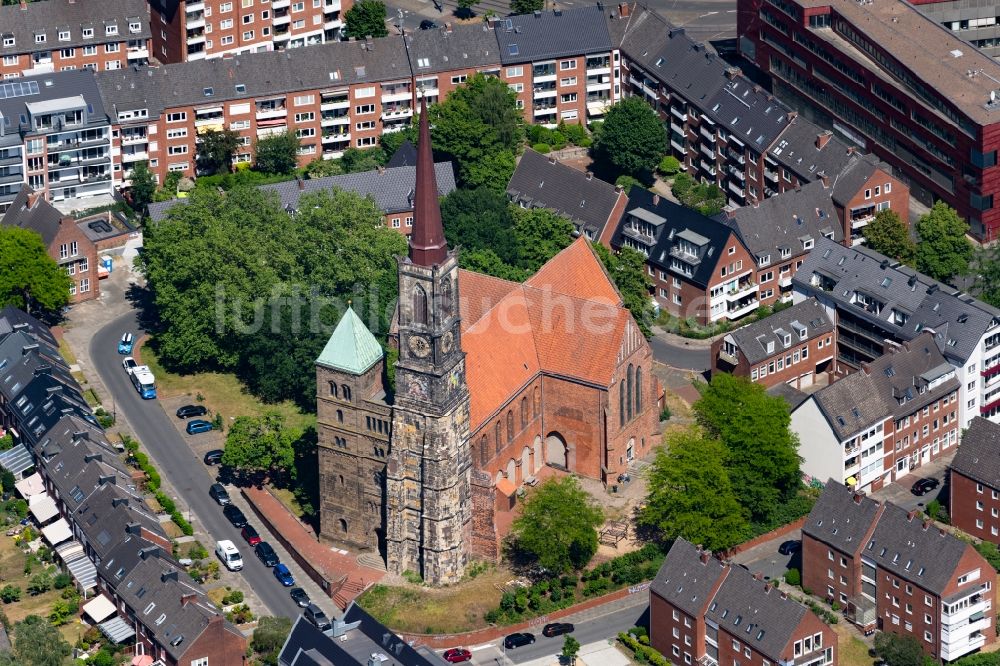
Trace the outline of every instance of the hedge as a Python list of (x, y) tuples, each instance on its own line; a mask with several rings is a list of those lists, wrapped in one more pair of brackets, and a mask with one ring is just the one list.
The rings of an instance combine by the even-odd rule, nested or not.
[(670, 663), (663, 655), (653, 648), (643, 644), (634, 636), (631, 633), (621, 632), (618, 635), (618, 640), (635, 654), (637, 661), (641, 662), (647, 662), (656, 666), (669, 666)]

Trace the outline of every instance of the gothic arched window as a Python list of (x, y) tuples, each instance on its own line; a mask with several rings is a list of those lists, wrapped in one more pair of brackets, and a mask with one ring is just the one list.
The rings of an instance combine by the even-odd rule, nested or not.
[(540, 388), (536, 386), (534, 391), (533, 410), (533, 417), (538, 418), (541, 413), (541, 395)]
[(625, 409), (626, 392), (625, 381), (624, 379), (620, 381), (619, 400), (619, 425), (624, 427), (625, 419)]
[(508, 442), (512, 441), (514, 437), (514, 419), (512, 410), (509, 410), (507, 414), (507, 436)]
[(343, 399), (347, 401), (351, 401), (351, 390), (348, 385), (344, 384), (341, 388), (342, 388)]
[(499, 454), (501, 447), (501, 424), (498, 420), (495, 425), (495, 449), (497, 454)]
[(635, 412), (637, 415), (641, 412), (642, 406), (642, 371), (641, 367), (637, 367), (635, 377), (635, 394), (634, 398)]
[(481, 436), (480, 447), (480, 463), (483, 467), (486, 465), (489, 459), (488, 443), (488, 439), (485, 434)]
[(452, 282), (450, 278), (447, 277), (442, 280), (440, 287), (440, 303), (442, 315), (446, 315), (450, 312), (452, 305)]
[(627, 373), (627, 396), (626, 400), (627, 404), (627, 419), (631, 420), (633, 416), (634, 379), (634, 368), (630, 363)]
[(520, 413), (521, 419), (521, 427), (523, 428), (527, 426), (528, 418), (528, 411), (527, 398), (522, 396)]
[(428, 324), (427, 295), (423, 288), (418, 284), (414, 290), (412, 300), (412, 322), (418, 324)]

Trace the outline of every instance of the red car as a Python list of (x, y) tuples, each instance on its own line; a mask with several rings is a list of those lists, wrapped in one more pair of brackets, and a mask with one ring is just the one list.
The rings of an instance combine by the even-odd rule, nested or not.
[(469, 661), (472, 659), (472, 655), (469, 650), (462, 648), (453, 648), (444, 652), (443, 656), (446, 661), (450, 663), (459, 663)]
[(261, 543), (262, 539), (255, 528), (247, 523), (241, 530), (241, 535), (251, 547), (255, 547), (257, 544)]

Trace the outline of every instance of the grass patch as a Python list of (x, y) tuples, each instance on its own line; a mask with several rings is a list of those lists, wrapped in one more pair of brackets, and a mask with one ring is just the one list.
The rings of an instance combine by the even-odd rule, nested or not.
[(93, 388), (89, 388), (91, 389), (87, 389), (82, 393), (89, 406), (95, 408), (101, 406), (102, 404), (96, 393)]
[(302, 413), (295, 404), (289, 401), (276, 404), (266, 404), (247, 392), (235, 375), (230, 373), (206, 372), (187, 375), (175, 374), (164, 369), (150, 346), (144, 344), (141, 349), (142, 362), (149, 366), (156, 378), (158, 394), (162, 399), (186, 395), (195, 403), (199, 394), (205, 398), (202, 402), (213, 414), (221, 414), (226, 420), (239, 416), (259, 416), (268, 411), (278, 412), (283, 418), (286, 426), (294, 430), (302, 430), (316, 423), (315, 413)]
[(175, 539), (185, 535), (184, 534), (183, 530), (172, 521), (161, 523), (161, 526), (164, 530), (170, 539)]
[(228, 590), (224, 587), (218, 587), (206, 591), (207, 595), (214, 604), (221, 608), (223, 605), (222, 600), (228, 595)]
[(855, 635), (853, 630), (844, 623), (841, 623), (832, 627), (838, 637), (838, 654), (840, 666), (872, 666), (874, 660), (869, 654), (867, 645)]
[(301, 520), (305, 520), (307, 518), (304, 513), (301, 506), (295, 496), (293, 490), (286, 488), (277, 488), (272, 485), (269, 488), (272, 494), (290, 511)]
[(64, 338), (59, 340), (59, 350), (61, 355), (69, 365), (74, 365), (78, 361)]

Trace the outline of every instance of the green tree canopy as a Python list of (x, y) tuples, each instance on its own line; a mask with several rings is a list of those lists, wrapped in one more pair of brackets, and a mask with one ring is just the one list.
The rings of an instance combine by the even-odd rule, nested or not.
[(231, 171), (233, 158), (240, 145), (240, 135), (235, 131), (228, 129), (210, 129), (199, 133), (199, 142), (197, 146), (197, 158), (199, 167), (212, 173)]
[(523, 269), (505, 262), (490, 248), (485, 248), (468, 252), (464, 252), (459, 255), (460, 266), (464, 269), (516, 282), (522, 282), (529, 277), (529, 273)]
[(643, 333), (648, 337), (652, 334), (650, 326), (653, 320), (653, 307), (650, 291), (653, 286), (646, 269), (645, 256), (630, 247), (622, 247), (618, 252), (613, 254), (599, 242), (593, 242), (592, 246), (621, 294), (625, 305), (630, 311)]
[(513, 230), (518, 248), (518, 264), (530, 274), (535, 272), (552, 257), (572, 242), (574, 229), (573, 224), (566, 218), (548, 209), (512, 207), (514, 226)]
[(766, 520), (779, 505), (795, 496), (801, 486), (800, 461), (797, 436), (789, 429), (790, 415), (784, 399), (767, 395), (763, 386), (726, 373), (716, 373), (694, 406), (698, 423), (704, 428), (707, 437), (719, 441), (726, 449), (725, 466), (736, 495), (753, 520), (759, 522)]
[(459, 10), (459, 14), (467, 18), (473, 15), (473, 8), (483, 0), (457, 0), (457, 6)]
[(61, 666), (72, 651), (70, 644), (65, 640), (56, 628), (45, 619), (36, 615), (29, 615), (23, 620), (14, 625), (13, 655), (16, 659), (16, 663), (25, 666)]
[(145, 213), (149, 203), (153, 201), (157, 186), (154, 176), (149, 169), (147, 161), (143, 160), (134, 164), (129, 179), (131, 184), (129, 189), (131, 194), (132, 204), (138, 212)]
[(359, 0), (344, 14), (345, 34), (348, 37), (360, 38), (371, 37), (384, 37), (388, 35), (386, 24), (387, 17), (385, 4), (379, 0)]
[(677, 174), (681, 170), (682, 166), (679, 160), (671, 155), (668, 155), (662, 158), (662, 159), (657, 167), (657, 171), (663, 175), (670, 176)]
[(603, 521), (603, 514), (573, 476), (559, 478), (551, 478), (529, 492), (524, 502), (521, 514), (513, 522), (512, 533), (519, 551), (536, 559), (538, 564), (553, 574), (560, 574), (584, 568), (596, 551), (599, 544), (596, 529)]
[(725, 193), (714, 183), (701, 183), (696, 181), (687, 172), (681, 172), (676, 175), (672, 184), (671, 190), (675, 197), (685, 206), (697, 211), (703, 215), (711, 217), (721, 212), (726, 203)]
[(67, 274), (49, 255), (41, 236), (31, 230), (10, 226), (0, 226), (0, 306), (12, 305), (33, 314), (45, 313), (52, 314), (68, 303), (71, 280)]
[(535, 11), (543, 10), (545, 4), (544, 0), (512, 0), (510, 4), (511, 14), (529, 14)]
[(518, 257), (518, 245), (512, 233), (514, 222), (511, 205), (506, 195), (492, 188), (482, 187), (474, 189), (457, 189), (442, 199), (441, 210), (445, 234), (451, 247), (459, 247), (468, 252), (490, 249), (505, 263), (516, 264)]
[(916, 247), (909, 235), (909, 229), (896, 212), (889, 209), (884, 209), (876, 214), (875, 219), (864, 227), (863, 233), (867, 246), (875, 251), (906, 264), (913, 264), (915, 259)]
[(282, 472), (292, 471), (295, 457), (293, 443), (299, 434), (286, 429), (280, 414), (276, 412), (267, 412), (262, 417), (240, 416), (235, 418), (228, 430), (221, 464), (241, 474)]
[(935, 203), (929, 212), (917, 221), (916, 229), (919, 240), (916, 250), (916, 267), (920, 271), (939, 281), (948, 282), (955, 276), (966, 272), (973, 255), (973, 248), (966, 235), (969, 229), (968, 223), (957, 215), (956, 211), (943, 202), (939, 201)]
[(299, 139), (294, 133), (287, 131), (286, 132), (256, 140), (255, 168), (259, 171), (272, 174), (287, 174), (293, 172), (297, 165), (297, 155), (299, 147)]
[(260, 617), (257, 626), (254, 630), (251, 642), (251, 647), (262, 664), (266, 666), (277, 666), (277, 658), (280, 651), (291, 630), (291, 619), (286, 617)]
[(980, 248), (975, 254), (975, 278), (972, 291), (980, 299), (996, 307), (1000, 307), (1000, 246)]
[(648, 493), (645, 506), (640, 515), (640, 523), (656, 531), (663, 542), (680, 536), (715, 551), (724, 550), (746, 539), (750, 533), (747, 513), (740, 505), (725, 465), (728, 452), (720, 442), (705, 437), (693, 429), (670, 435), (665, 446), (658, 448), (648, 479)]
[(594, 148), (597, 158), (620, 172), (640, 178), (648, 178), (650, 173), (657, 167), (666, 150), (667, 136), (665, 126), (652, 107), (639, 97), (627, 97), (609, 109), (595, 139)]
[(877, 655), (883, 659), (887, 666), (926, 666), (927, 661), (919, 641), (912, 636), (897, 635), (890, 632), (877, 632), (874, 641), (874, 648)]
[(575, 664), (575, 661), (581, 647), (581, 645), (578, 640), (571, 635), (567, 634), (564, 639), (564, 640), (561, 652), (561, 656), (568, 661), (570, 665)]

